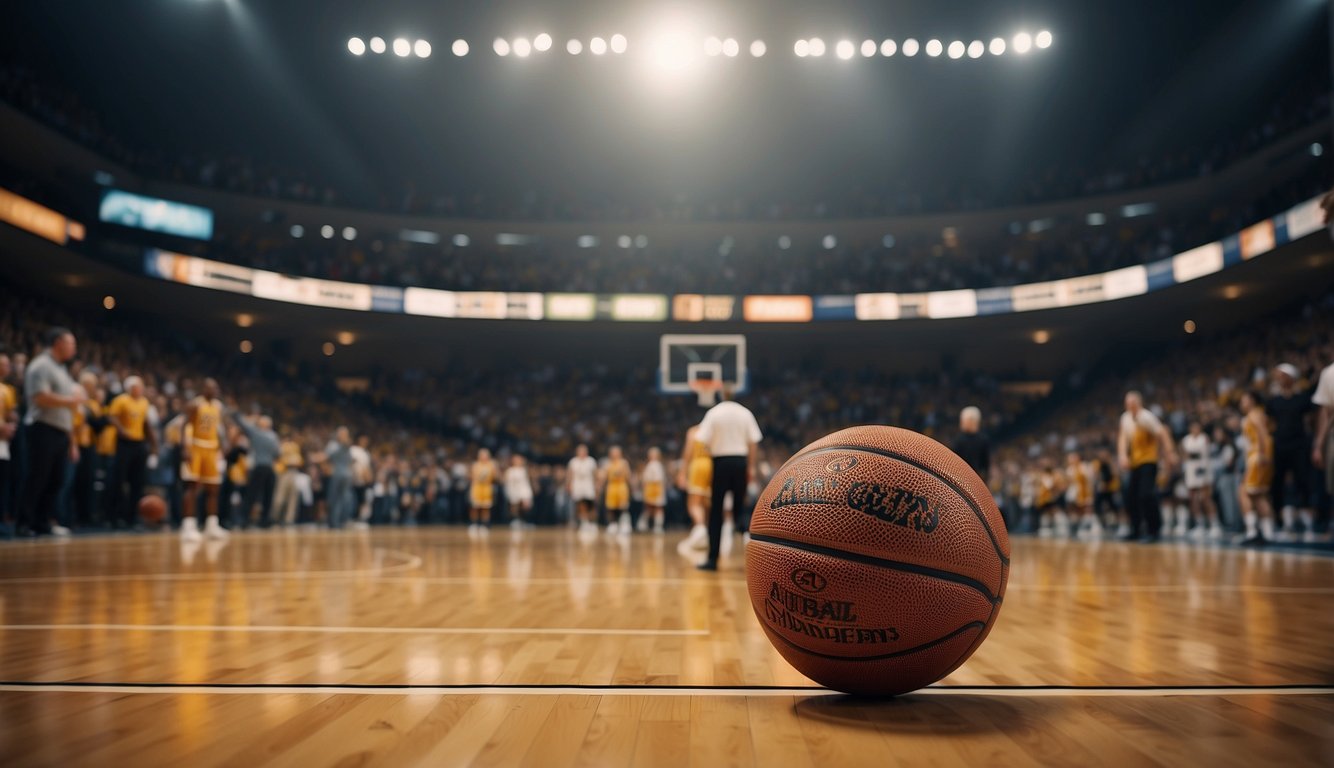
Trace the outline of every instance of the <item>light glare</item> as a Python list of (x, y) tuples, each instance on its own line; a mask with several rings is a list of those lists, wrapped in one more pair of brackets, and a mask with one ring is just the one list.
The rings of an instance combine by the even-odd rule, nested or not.
[(525, 58), (531, 54), (532, 50), (531, 42), (526, 37), (519, 37), (514, 40), (512, 47), (514, 54), (521, 58)]
[(400, 57), (407, 57), (411, 52), (411, 44), (406, 38), (396, 38), (393, 42), (393, 52)]
[(413, 50), (417, 57), (422, 58), (428, 58), (432, 52), (432, 46), (428, 41), (419, 39), (414, 43)]
[(852, 58), (855, 53), (855, 48), (853, 43), (848, 40), (841, 40), (836, 45), (836, 54), (840, 59), (847, 60)]
[(739, 53), (739, 44), (734, 38), (728, 38), (723, 43), (723, 52), (726, 57), (736, 57)]
[(493, 44), (493, 49), (498, 56), (504, 57), (509, 55), (510, 51), (510, 45), (508, 41), (502, 38), (497, 38)]
[(805, 39), (800, 39), (794, 45), (794, 51), (795, 55), (801, 58), (806, 58), (809, 54), (809, 41)]
[(370, 50), (376, 54), (383, 54), (386, 49), (386, 42), (379, 36), (371, 38), (369, 44)]
[(759, 58), (765, 55), (767, 48), (763, 40), (754, 40), (750, 46), (750, 52), (752, 57)]
[(1003, 55), (1007, 47), (1005, 39), (997, 37), (991, 40), (989, 50), (992, 55), (997, 56)]
[(812, 57), (820, 57), (824, 55), (826, 48), (824, 41), (820, 38), (811, 38), (809, 42), (809, 52)]
[(547, 52), (552, 46), (552, 37), (546, 33), (541, 33), (534, 38), (533, 45), (534, 49), (539, 52)]
[(366, 44), (360, 37), (351, 37), (347, 44), (349, 52), (356, 56), (360, 56), (364, 54), (366, 50)]
[(458, 39), (453, 42), (451, 50), (456, 57), (462, 57), (467, 55), (469, 51), (469, 45), (466, 40)]
[(1035, 37), (1034, 43), (1038, 49), (1047, 49), (1053, 44), (1053, 36), (1051, 32), (1047, 30), (1041, 30)]
[(892, 39), (885, 39), (880, 46), (880, 54), (885, 57), (893, 57), (897, 51), (897, 43)]
[(717, 37), (711, 36), (705, 40), (704, 49), (707, 56), (716, 56), (721, 55), (723, 48), (723, 41)]
[(903, 42), (902, 49), (904, 56), (909, 57), (915, 57), (919, 51), (920, 46), (917, 40), (911, 38)]
[(590, 42), (589, 47), (589, 51), (594, 55), (600, 56), (606, 53), (607, 49), (607, 43), (602, 37), (594, 37)]
[(970, 58), (975, 59), (981, 58), (985, 52), (985, 44), (979, 40), (974, 40), (968, 47), (968, 54)]
[(583, 46), (580, 40), (576, 39), (572, 39), (567, 42), (566, 49), (570, 55), (578, 55), (583, 51)]
[(877, 45), (875, 41), (871, 40), (864, 40), (861, 44), (860, 49), (861, 55), (866, 58), (873, 57), (877, 51)]
[(1032, 38), (1027, 32), (1021, 32), (1014, 37), (1012, 46), (1015, 52), (1022, 55), (1027, 53), (1031, 50), (1032, 44)]
[(618, 33), (612, 36), (610, 40), (610, 47), (612, 51), (617, 54), (622, 54), (628, 49), (628, 42), (626, 37)]
[(938, 39), (931, 39), (926, 45), (925, 50), (928, 56), (933, 57), (939, 57), (943, 51), (943, 44)]
[(948, 53), (949, 57), (956, 60), (961, 58), (965, 55), (966, 47), (964, 43), (960, 41), (954, 41), (949, 44)]

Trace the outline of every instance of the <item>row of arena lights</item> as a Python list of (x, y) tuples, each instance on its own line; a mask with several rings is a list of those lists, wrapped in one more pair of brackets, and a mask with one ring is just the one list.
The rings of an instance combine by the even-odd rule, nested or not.
[[(838, 58), (848, 60), (859, 55), (864, 58), (891, 57), (899, 53), (910, 58), (922, 53), (933, 58), (945, 55), (952, 59), (982, 58), (986, 53), (999, 57), (1007, 52), (1023, 55), (1034, 49), (1047, 49), (1055, 42), (1051, 31), (1044, 30), (1036, 33), (1020, 32), (1008, 40), (999, 36), (987, 42), (955, 40), (947, 44), (936, 38), (922, 43), (912, 37), (899, 42), (893, 39), (856, 41), (845, 39), (829, 45), (819, 36), (795, 41), (793, 52), (799, 58), (820, 58), (830, 51)], [(365, 40), (359, 37), (349, 38), (348, 51), (357, 57), (368, 53), (383, 54), (390, 50), (399, 57), (428, 58), (432, 52), (432, 45), (424, 39), (395, 38), (391, 43), (378, 36)], [(525, 58), (535, 53), (546, 53), (554, 47), (552, 35), (542, 33), (534, 37), (496, 38), (491, 47), (497, 56)], [(614, 34), (610, 38), (592, 37), (586, 45), (579, 39), (569, 39), (564, 46), (569, 55), (579, 55), (586, 50), (595, 56), (626, 53), (630, 44), (624, 35)], [(734, 38), (708, 37), (700, 42), (699, 51), (710, 57), (738, 57), (741, 52), (741, 44)], [(451, 46), (451, 52), (457, 57), (467, 56), (472, 48), (465, 39), (456, 39)], [(769, 49), (763, 40), (753, 40), (748, 47), (750, 55), (756, 58), (763, 57)]]

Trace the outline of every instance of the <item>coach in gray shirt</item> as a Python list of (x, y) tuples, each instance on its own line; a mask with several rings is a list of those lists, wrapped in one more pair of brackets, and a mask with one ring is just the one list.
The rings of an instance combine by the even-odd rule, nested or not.
[(51, 534), (51, 521), (55, 519), (57, 499), (64, 475), (65, 461), (78, 459), (78, 449), (72, 438), (74, 410), (80, 406), (85, 396), (69, 374), (66, 365), (76, 354), (76, 343), (73, 334), (66, 329), (57, 327), (49, 330), (46, 335), (47, 350), (30, 361), (23, 380), (27, 406), (26, 433), (28, 456), (28, 476), (15, 530), (18, 535)]
[(265, 528), (271, 526), (271, 508), (276, 482), (274, 466), (279, 456), (280, 446), (278, 437), (272, 426), (272, 419), (262, 414), (252, 421), (242, 416), (239, 411), (233, 410), (230, 415), (247, 436), (249, 444), (250, 471), (245, 495), (243, 500), (242, 521), (248, 523), (255, 504), (259, 503), (261, 510), (260, 525)]

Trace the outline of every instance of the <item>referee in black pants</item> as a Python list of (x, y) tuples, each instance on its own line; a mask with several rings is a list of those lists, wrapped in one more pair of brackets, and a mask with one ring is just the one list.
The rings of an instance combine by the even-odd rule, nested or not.
[(55, 519), (58, 495), (64, 478), (66, 461), (76, 459), (78, 450), (72, 438), (74, 411), (79, 408), (85, 397), (68, 372), (66, 365), (77, 353), (74, 335), (66, 329), (57, 327), (49, 330), (46, 335), (47, 350), (32, 360), (25, 373), (24, 385), (27, 404), (26, 433), (28, 473), (16, 527), (18, 536), (52, 533), (51, 521)]
[(721, 546), (725, 494), (731, 493), (734, 513), (742, 509), (746, 500), (748, 482), (754, 472), (757, 445), (763, 437), (753, 413), (733, 400), (733, 390), (725, 386), (721, 391), (721, 401), (707, 412), (695, 438), (709, 448), (713, 464), (711, 508), (708, 520), (709, 543), (708, 558), (697, 567), (701, 570), (717, 571)]

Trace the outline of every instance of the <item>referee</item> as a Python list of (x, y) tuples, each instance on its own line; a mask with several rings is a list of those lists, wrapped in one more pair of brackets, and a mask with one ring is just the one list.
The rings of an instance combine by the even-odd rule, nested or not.
[(739, 513), (746, 500), (746, 491), (749, 479), (754, 473), (757, 445), (762, 439), (761, 431), (752, 412), (732, 399), (734, 394), (730, 386), (721, 389), (721, 401), (707, 412), (697, 432), (696, 439), (708, 447), (712, 458), (713, 466), (711, 507), (708, 519), (709, 546), (707, 559), (697, 567), (705, 571), (717, 571), (720, 551), (723, 522), (724, 496), (731, 491), (734, 513)]
[(26, 435), (28, 455), (28, 471), (16, 533), (21, 536), (52, 533), (51, 522), (55, 517), (57, 500), (63, 480), (66, 460), (77, 460), (78, 450), (72, 439), (74, 411), (80, 407), (85, 396), (64, 366), (76, 355), (76, 339), (69, 330), (57, 327), (48, 330), (45, 339), (48, 349), (33, 359), (26, 369), (24, 386), (27, 402)]

